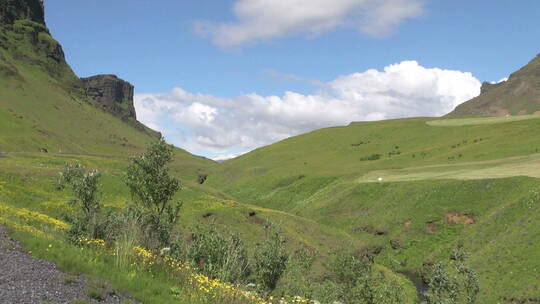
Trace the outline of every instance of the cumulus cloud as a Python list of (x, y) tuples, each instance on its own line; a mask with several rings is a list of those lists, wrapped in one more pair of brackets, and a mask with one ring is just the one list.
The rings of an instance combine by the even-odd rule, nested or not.
[(384, 36), (390, 34), (406, 19), (417, 17), (423, 13), (424, 0), (291, 0), (287, 1), (265, 0), (238, 0), (234, 5), (233, 11), (237, 20), (229, 23), (214, 23), (207, 21), (195, 21), (195, 31), (201, 35), (209, 38), (217, 45), (223, 47), (237, 47), (247, 43), (268, 40), (274, 38), (303, 34), (310, 36), (314, 36), (340, 28), (355, 28), (364, 33), (373, 36)]
[(460, 104), (480, 94), (481, 82), (470, 73), (434, 68), (426, 68), (413, 61), (405, 61), (400, 63), (387, 66), (383, 71), (373, 70), (342, 76), (321, 86), (320, 91), (310, 95), (306, 95), (293, 92), (286, 92), (281, 96), (263, 96), (253, 93), (231, 98), (222, 98), (210, 95), (190, 93), (180, 88), (174, 88), (170, 93), (154, 94), (138, 94), (135, 98), (135, 104), (139, 118), (142, 122), (163, 132), (168, 139), (179, 146), (197, 154), (217, 155), (235, 153), (249, 150), (316, 129), (330, 126), (345, 125), (353, 121), (367, 121), (406, 117), (425, 116), (439, 116), (447, 113)]

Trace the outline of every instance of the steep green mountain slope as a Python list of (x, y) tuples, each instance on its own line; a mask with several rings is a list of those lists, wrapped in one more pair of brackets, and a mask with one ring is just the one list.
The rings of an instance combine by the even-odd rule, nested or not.
[(477, 97), (460, 105), (452, 112), (447, 116), (468, 116), (472, 115), (487, 116), (496, 116), (515, 115), (532, 114), (540, 111), (540, 54), (525, 66), (511, 75), (507, 80), (496, 84), (484, 83), (482, 86), (481, 94)]
[(421, 118), (359, 123), (345, 127), (329, 128), (298, 136), (254, 151), (225, 163), (212, 174), (209, 183), (243, 202), (286, 211), (348, 233), (362, 243), (380, 251), (376, 261), (396, 271), (404, 273), (414, 279), (423, 263), (444, 258), (457, 243), (464, 243), (475, 269), (479, 272), (482, 288), (480, 303), (512, 303), (512, 298), (516, 301), (540, 298), (539, 272), (540, 208), (540, 153), (539, 116), (449, 119)]
[[(0, 28), (0, 109), (0, 153), (39, 152), (40, 150), (58, 154), (72, 154), (99, 155), (124, 158), (142, 151), (149, 142), (155, 140), (155, 133), (137, 123), (136, 129), (133, 123), (123, 121), (97, 107), (93, 100), (87, 97), (83, 87), (83, 83), (73, 72), (67, 64), (61, 47), (50, 35), (43, 20), (43, 9), (39, 1), (17, 1), (5, 0), (0, 2)], [(198, 169), (214, 165), (212, 161), (192, 155), (181, 149), (176, 149), (177, 167), (183, 172), (190, 172), (184, 176), (195, 180)]]

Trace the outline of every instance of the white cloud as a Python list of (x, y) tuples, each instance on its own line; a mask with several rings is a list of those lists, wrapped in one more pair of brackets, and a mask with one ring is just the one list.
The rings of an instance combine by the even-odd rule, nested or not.
[(239, 152), (237, 153), (233, 153), (220, 155), (213, 157), (210, 158), (215, 161), (220, 162), (232, 159), (242, 155), (248, 152)]
[(231, 98), (220, 98), (216, 96), (190, 93), (178, 87), (169, 93), (157, 94), (139, 94), (134, 97), (138, 118), (146, 125), (155, 126), (173, 143), (194, 153), (201, 154), (228, 154), (238, 151), (246, 151), (315, 129), (331, 126), (345, 125), (353, 121), (365, 121), (418, 116), (440, 116), (452, 110), (458, 105), (480, 94), (481, 83), (472, 74), (464, 72), (423, 67), (414, 61), (406, 61), (385, 67), (383, 71), (373, 70), (342, 76), (323, 85), (318, 93), (307, 95), (287, 91), (281, 96), (263, 96), (254, 93)]
[(214, 43), (222, 47), (237, 47), (247, 43), (268, 40), (274, 38), (303, 34), (314, 36), (344, 27), (355, 28), (364, 33), (373, 36), (382, 36), (390, 34), (406, 19), (417, 17), (423, 13), (423, 4), (425, 0), (292, 0), (285, 1), (268, 0), (237, 0), (233, 9), (237, 21), (228, 23), (214, 23), (207, 21), (199, 21), (195, 23), (196, 32), (203, 36), (210, 38)]
[(493, 84), (498, 84), (504, 82), (506, 82), (509, 78), (507, 77), (505, 77), (503, 78), (498, 81), (493, 81), (489, 83)]

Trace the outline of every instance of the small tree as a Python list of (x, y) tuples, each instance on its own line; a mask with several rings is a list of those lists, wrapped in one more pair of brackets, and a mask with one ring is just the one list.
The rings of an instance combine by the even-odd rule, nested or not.
[(101, 205), (98, 199), (98, 186), (101, 175), (98, 170), (88, 170), (78, 162), (77, 164), (66, 164), (65, 169), (59, 174), (58, 185), (58, 189), (61, 190), (67, 185), (71, 186), (74, 199), (70, 200), (70, 205), (76, 207), (73, 214), (66, 215), (67, 220), (71, 226), (68, 232), (69, 236), (73, 241), (80, 237), (99, 238), (103, 238), (105, 233), (106, 226), (101, 219)]
[(272, 230), (268, 239), (261, 245), (256, 250), (254, 258), (254, 271), (257, 280), (268, 293), (274, 290), (279, 280), (283, 274), (287, 266), (288, 260), (288, 256), (285, 250), (284, 241), (280, 234), (276, 231)]
[(159, 245), (166, 246), (170, 245), (170, 239), (171, 231), (176, 223), (178, 218), (179, 210), (181, 205), (178, 201), (176, 204), (170, 203), (173, 197), (180, 188), (180, 184), (179, 180), (169, 175), (169, 170), (167, 166), (172, 160), (173, 152), (173, 147), (165, 142), (163, 138), (158, 141), (150, 145), (147, 150), (143, 155), (131, 158), (132, 164), (128, 167), (126, 177), (126, 183), (130, 190), (133, 199), (138, 206), (140, 211), (139, 218), (142, 222), (144, 235), (146, 239), (142, 241), (148, 246), (157, 240)]

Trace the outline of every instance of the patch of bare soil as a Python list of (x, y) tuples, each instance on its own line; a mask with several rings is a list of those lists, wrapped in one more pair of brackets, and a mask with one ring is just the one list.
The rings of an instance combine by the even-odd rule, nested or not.
[(454, 225), (459, 224), (471, 225), (475, 223), (474, 215), (472, 214), (465, 214), (451, 213), (447, 213), (445, 216), (445, 221), (450, 224)]
[(426, 222), (425, 225), (424, 231), (429, 234), (432, 234), (436, 232), (437, 230), (437, 228), (435, 224), (435, 221), (429, 221), (431, 222)]

